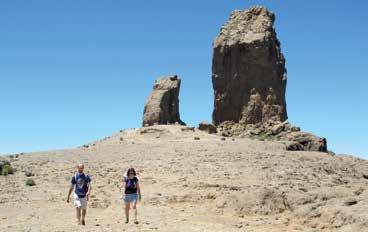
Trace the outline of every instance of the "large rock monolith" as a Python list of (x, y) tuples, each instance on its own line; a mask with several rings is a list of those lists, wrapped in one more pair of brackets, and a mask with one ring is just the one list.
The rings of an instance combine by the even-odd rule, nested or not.
[(176, 76), (173, 76), (157, 79), (154, 84), (153, 90), (147, 100), (144, 110), (143, 122), (143, 126), (149, 126), (157, 124), (176, 124), (174, 123), (185, 124), (180, 120), (179, 107), (179, 95), (181, 79)]
[(300, 131), (300, 129), (287, 123), (287, 113), (285, 95), (287, 79), (284, 56), (281, 52), (280, 44), (274, 28), (275, 15), (263, 7), (252, 7), (247, 10), (239, 10), (232, 13), (229, 20), (221, 29), (220, 33), (215, 39), (213, 43), (212, 80), (214, 92), (214, 101), (213, 122), (217, 127), (218, 131), (224, 136), (246, 136), (262, 139), (287, 141), (287, 150), (321, 151), (327, 152), (327, 143), (325, 138), (318, 137), (312, 134)]
[(213, 123), (217, 125), (227, 121), (231, 121), (236, 123), (249, 124), (263, 123), (269, 120), (280, 121), (285, 121), (287, 118), (285, 95), (286, 84), (287, 78), (285, 66), (285, 60), (280, 48), (280, 43), (277, 38), (275, 30), (273, 26), (275, 18), (274, 14), (270, 12), (264, 7), (253, 7), (247, 10), (234, 11), (229, 20), (221, 29), (220, 34), (214, 39), (213, 48), (212, 78), (215, 100), (214, 100)]

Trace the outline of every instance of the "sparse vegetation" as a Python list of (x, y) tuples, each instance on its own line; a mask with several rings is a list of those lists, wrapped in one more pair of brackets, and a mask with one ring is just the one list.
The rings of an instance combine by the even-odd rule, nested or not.
[(34, 180), (32, 179), (27, 179), (25, 183), (26, 186), (35, 186), (36, 184)]
[(11, 175), (9, 174), (14, 174), (14, 170), (10, 164), (4, 164), (2, 167), (1, 172), (0, 174), (4, 176)]

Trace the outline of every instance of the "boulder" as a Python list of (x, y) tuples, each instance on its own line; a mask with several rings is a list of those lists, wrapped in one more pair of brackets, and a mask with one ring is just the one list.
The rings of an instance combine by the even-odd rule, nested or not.
[(287, 143), (286, 144), (286, 150), (291, 151), (303, 151), (305, 149), (303, 145), (298, 142), (294, 141), (292, 141)]
[(215, 39), (213, 43), (212, 80), (215, 99), (214, 98), (213, 124), (218, 125), (227, 121), (231, 121), (236, 123), (251, 124), (262, 123), (269, 120), (280, 121), (285, 121), (287, 117), (285, 94), (287, 75), (286, 76), (285, 60), (280, 48), (280, 44), (273, 26), (275, 18), (274, 14), (269, 11), (264, 7), (253, 7), (247, 10), (235, 11), (231, 14), (229, 21), (221, 28), (220, 34)]
[(284, 124), (280, 123), (281, 124), (274, 125), (271, 129), (272, 134), (275, 135), (276, 135), (282, 132), (285, 128)]
[(149, 126), (157, 124), (173, 124), (178, 123), (184, 125), (186, 124), (181, 121), (179, 111), (179, 93), (181, 80), (176, 76), (177, 75), (163, 78), (161, 78), (155, 81), (154, 85), (153, 90), (148, 99), (144, 108), (143, 126)]
[(287, 150), (295, 150), (314, 151), (327, 152), (327, 142), (325, 138), (318, 137), (310, 133), (304, 132), (294, 132), (287, 134), (286, 137), (287, 140), (292, 142), (291, 144), (287, 146)]
[(198, 127), (199, 130), (204, 131), (205, 131), (210, 134), (217, 133), (217, 129), (216, 126), (213, 125), (213, 124), (206, 122), (201, 122)]
[(34, 174), (31, 170), (28, 170), (24, 171), (24, 173), (26, 177), (30, 177), (34, 176)]

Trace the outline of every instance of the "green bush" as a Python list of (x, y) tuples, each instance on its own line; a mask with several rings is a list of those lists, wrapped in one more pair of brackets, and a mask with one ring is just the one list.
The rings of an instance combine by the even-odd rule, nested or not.
[(32, 186), (36, 185), (35, 181), (32, 179), (27, 179), (25, 185), (28, 186)]
[(10, 164), (6, 164), (2, 167), (1, 174), (1, 175), (6, 176), (10, 174), (13, 174), (14, 172), (14, 171)]

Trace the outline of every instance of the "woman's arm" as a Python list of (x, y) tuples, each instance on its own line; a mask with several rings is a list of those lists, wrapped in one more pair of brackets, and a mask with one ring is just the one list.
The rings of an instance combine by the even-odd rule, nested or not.
[(137, 190), (139, 198), (139, 200), (140, 202), (142, 197), (141, 196), (141, 191), (139, 183), (137, 181)]
[(123, 176), (122, 181), (122, 185), (121, 192), (122, 190), (122, 195), (124, 195), (127, 182), (126, 183), (126, 178), (127, 177)]

